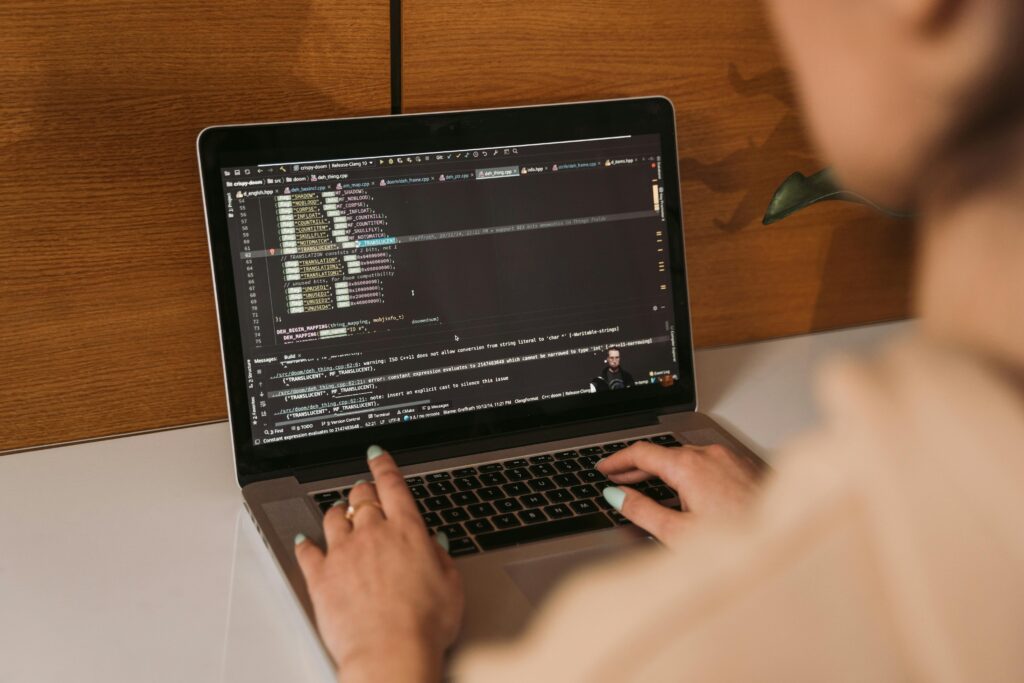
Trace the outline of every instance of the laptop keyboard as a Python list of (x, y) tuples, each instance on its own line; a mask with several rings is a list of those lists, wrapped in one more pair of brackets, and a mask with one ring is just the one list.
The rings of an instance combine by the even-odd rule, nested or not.
[[(646, 438), (600, 444), (569, 450), (490, 462), (469, 467), (454, 468), (405, 477), (423, 519), (431, 533), (444, 532), (449, 540), (449, 551), (452, 556), (460, 556), (583, 532), (609, 528), (631, 523), (612, 508), (600, 492), (611, 484), (594, 466), (602, 458), (637, 441), (648, 441), (669, 447), (683, 445), (670, 433)], [(670, 507), (679, 508), (678, 496), (658, 478), (632, 486), (655, 500)], [(323, 513), (335, 502), (347, 496), (351, 487), (311, 494)]]

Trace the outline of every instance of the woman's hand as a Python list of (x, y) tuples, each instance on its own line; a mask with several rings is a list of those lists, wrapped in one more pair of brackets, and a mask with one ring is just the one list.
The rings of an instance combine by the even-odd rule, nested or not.
[(616, 484), (634, 484), (657, 476), (675, 490), (683, 504), (684, 512), (675, 511), (660, 504), (636, 490), (624, 487), (611, 487), (605, 490), (605, 497), (626, 517), (669, 546), (687, 526), (703, 516), (735, 514), (745, 508), (755, 489), (758, 471), (753, 465), (721, 445), (676, 447), (668, 448), (645, 442), (638, 442), (598, 462), (597, 469)]
[(346, 507), (341, 504), (330, 509), (323, 518), (327, 554), (301, 536), (296, 539), (296, 555), (307, 584), (321, 637), (346, 681), (439, 681), (444, 651), (455, 641), (464, 607), (461, 580), (448, 553), (428, 533), (410, 493), (391, 456), (375, 446), (368, 451), (370, 470), (376, 483), (359, 483), (350, 491), (349, 504), (356, 510), (350, 523), (346, 518)]

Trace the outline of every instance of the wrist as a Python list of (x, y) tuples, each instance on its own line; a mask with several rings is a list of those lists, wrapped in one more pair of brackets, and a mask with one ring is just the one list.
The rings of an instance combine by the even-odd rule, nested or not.
[(350, 683), (370, 683), (379, 681), (421, 683), (434, 683), (441, 680), (443, 653), (436, 649), (417, 639), (392, 637), (387, 644), (354, 651), (338, 662), (338, 679)]

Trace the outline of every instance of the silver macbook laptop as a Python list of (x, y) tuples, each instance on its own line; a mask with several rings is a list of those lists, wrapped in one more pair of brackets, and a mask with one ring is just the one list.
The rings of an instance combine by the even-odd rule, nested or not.
[[(463, 640), (506, 635), (516, 630), (553, 584), (574, 566), (642, 546), (649, 538), (607, 505), (600, 493), (607, 480), (593, 467), (601, 458), (639, 439), (666, 445), (723, 443), (756, 462), (757, 458), (708, 417), (698, 413), (685, 274), (674, 111), (669, 99), (654, 97), (538, 106), (209, 128), (199, 135), (198, 148), (237, 476), (248, 511), (311, 621), (312, 611), (294, 555), (293, 537), (299, 532), (322, 544), (321, 514), (367, 472), (365, 449), (379, 443), (395, 455), (430, 531), (445, 531), (464, 578), (467, 601)], [(675, 493), (658, 480), (642, 483), (638, 488), (669, 507), (680, 505)]]

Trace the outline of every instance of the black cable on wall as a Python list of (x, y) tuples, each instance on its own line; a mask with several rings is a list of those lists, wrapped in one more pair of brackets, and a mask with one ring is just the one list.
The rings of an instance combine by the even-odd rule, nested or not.
[(401, 4), (401, 0), (390, 0), (390, 68), (391, 90), (391, 114), (402, 114), (402, 101), (401, 80), (402, 68)]

